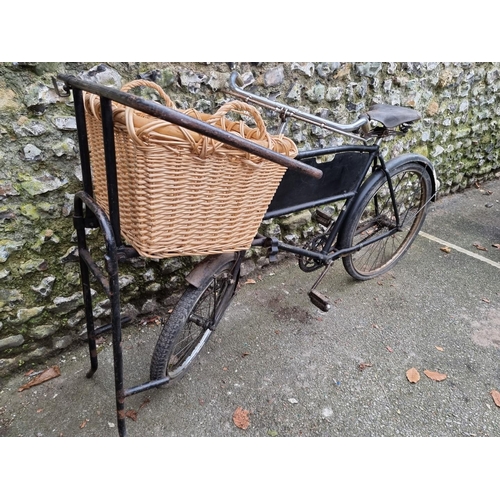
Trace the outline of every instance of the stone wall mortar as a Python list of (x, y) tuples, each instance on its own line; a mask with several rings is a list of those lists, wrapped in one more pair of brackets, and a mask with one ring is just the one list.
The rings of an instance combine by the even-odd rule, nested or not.
[[(74, 193), (82, 188), (76, 129), (71, 98), (60, 98), (53, 89), (52, 77), (60, 73), (82, 75), (97, 82), (117, 86), (139, 77), (153, 80), (162, 86), (180, 109), (193, 108), (211, 113), (231, 98), (221, 91), (232, 69), (238, 70), (251, 91), (338, 122), (353, 122), (371, 103), (378, 102), (415, 107), (423, 117), (408, 135), (392, 140), (384, 146), (387, 158), (410, 150), (427, 156), (435, 165), (442, 185), (442, 196), (499, 175), (498, 140), (500, 63), (361, 62), (199, 63), (0, 63), (0, 377), (44, 359), (78, 340), (84, 331), (84, 317), (75, 250), (76, 245), (71, 216)], [(157, 261), (138, 259), (122, 269), (123, 305), (131, 315), (150, 314), (174, 303), (184, 274), (196, 259), (179, 258)], [(346, 139), (313, 126), (293, 122), (287, 131), (301, 149), (346, 143)], [(279, 234), (294, 242), (310, 231), (311, 217), (303, 214), (303, 229), (285, 220), (267, 222), (265, 230), (270, 234)], [(96, 289), (94, 308), (97, 325), (108, 321), (109, 301)], [(278, 122), (272, 112), (262, 111), (271, 132)], [(89, 238), (99, 244), (99, 235), (89, 230)]]

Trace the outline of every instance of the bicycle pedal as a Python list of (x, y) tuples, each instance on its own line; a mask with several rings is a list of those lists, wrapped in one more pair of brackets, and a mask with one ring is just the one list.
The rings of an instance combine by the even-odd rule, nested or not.
[(327, 312), (330, 310), (331, 306), (329, 299), (327, 297), (316, 290), (313, 289), (308, 292), (308, 295), (312, 303), (321, 310), (325, 312)]
[(320, 209), (316, 209), (315, 214), (315, 219), (321, 224), (326, 227), (330, 225), (332, 221), (332, 217), (328, 214)]

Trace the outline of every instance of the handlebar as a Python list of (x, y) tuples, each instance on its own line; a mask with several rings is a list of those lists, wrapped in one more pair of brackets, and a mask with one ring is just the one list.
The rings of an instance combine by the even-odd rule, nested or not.
[(366, 115), (362, 115), (358, 120), (350, 124), (340, 124), (299, 110), (290, 106), (272, 101), (266, 98), (248, 92), (239, 86), (243, 84), (240, 75), (235, 71), (231, 73), (228, 84), (230, 89), (225, 92), (239, 98), (246, 102), (256, 104), (275, 111), (281, 115), (284, 119), (289, 117), (313, 124), (321, 127), (350, 137), (367, 143), (364, 138), (354, 133), (361, 129), (366, 133), (369, 126), (369, 119)]

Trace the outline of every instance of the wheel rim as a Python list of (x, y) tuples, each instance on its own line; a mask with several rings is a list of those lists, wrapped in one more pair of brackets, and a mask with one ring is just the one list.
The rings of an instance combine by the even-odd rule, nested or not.
[[(378, 274), (381, 268), (389, 268), (392, 264), (407, 248), (416, 235), (425, 214), (425, 202), (428, 197), (427, 186), (420, 172), (407, 170), (392, 177), (396, 204), (399, 210), (400, 220), (399, 230), (392, 235), (369, 245), (352, 255), (352, 263), (356, 270), (362, 275)], [(353, 246), (360, 244), (371, 238), (387, 233), (397, 227), (395, 213), (387, 182), (375, 193), (366, 206), (352, 240)]]
[[(167, 367), (167, 373), (170, 378), (175, 378), (188, 367), (203, 347), (207, 341), (212, 332), (212, 329), (206, 329), (202, 334), (200, 340), (193, 340), (183, 345), (183, 349), (177, 349), (182, 343), (177, 344), (176, 348), (170, 357)], [(200, 339), (200, 336), (196, 337)]]
[(178, 341), (174, 347), (167, 363), (167, 374), (172, 379), (184, 372), (205, 345), (216, 326), (227, 304), (221, 302), (228, 299), (226, 293), (227, 287), (230, 286), (230, 274), (224, 271), (221, 275), (214, 277), (192, 309), (185, 326)]

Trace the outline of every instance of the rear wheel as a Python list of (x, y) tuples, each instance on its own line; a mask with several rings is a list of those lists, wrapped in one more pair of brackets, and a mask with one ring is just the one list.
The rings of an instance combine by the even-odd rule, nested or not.
[[(207, 342), (220, 321), (234, 294), (239, 276), (239, 261), (234, 260), (224, 263), (210, 276), (203, 281), (199, 287), (189, 286), (181, 297), (162, 329), (153, 353), (150, 369), (150, 380), (156, 380), (167, 376), (171, 379), (182, 377)], [(235, 266), (238, 266), (235, 273)]]
[[(427, 206), (431, 197), (432, 187), (430, 175), (423, 165), (411, 162), (398, 166), (390, 172), (399, 219), (399, 227), (397, 231), (344, 257), (343, 263), (346, 270), (354, 279), (367, 280), (384, 273), (394, 266), (408, 249), (417, 235), (425, 219)], [(384, 175), (362, 194), (363, 199), (357, 208), (349, 217), (339, 238), (339, 248), (349, 248), (369, 241), (392, 231), (397, 227), (396, 215), (386, 176)]]

